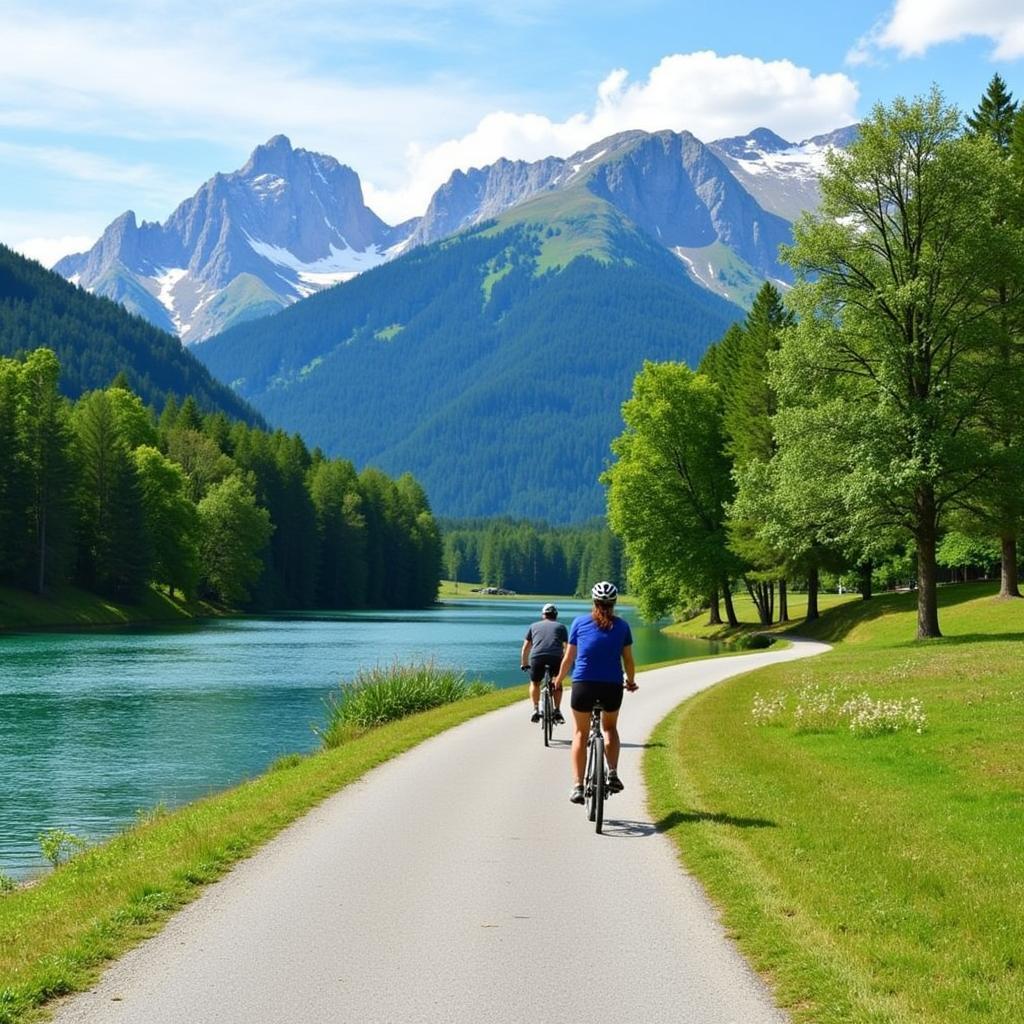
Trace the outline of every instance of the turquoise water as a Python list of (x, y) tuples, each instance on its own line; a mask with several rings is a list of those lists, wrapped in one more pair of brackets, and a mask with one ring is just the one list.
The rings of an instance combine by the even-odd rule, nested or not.
[[(523, 683), (518, 654), (526, 627), (539, 613), (534, 602), (468, 601), (415, 612), (332, 613), (212, 620), (183, 627), (5, 635), (0, 642), (0, 870), (21, 878), (43, 865), (36, 836), (45, 829), (61, 827), (94, 841), (107, 837), (132, 820), (137, 811), (162, 803), (173, 806), (219, 790), (262, 771), (280, 754), (316, 748), (313, 726), (324, 721), (324, 700), (330, 692), (362, 666), (427, 657), (503, 686)], [(710, 644), (667, 637), (626, 610), (634, 630), (636, 658), (640, 664), (710, 653)], [(559, 606), (565, 622), (588, 606), (566, 601)]]

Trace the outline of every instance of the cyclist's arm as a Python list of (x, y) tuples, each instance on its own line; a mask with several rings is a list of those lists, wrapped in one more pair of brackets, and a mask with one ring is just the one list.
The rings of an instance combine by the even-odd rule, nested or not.
[(532, 648), (532, 641), (527, 638), (524, 641), (521, 651), (521, 658), (520, 660), (521, 666), (528, 666), (529, 655)]
[(570, 671), (574, 662), (577, 650), (576, 645), (570, 643), (565, 645), (565, 651), (554, 684), (556, 687), (562, 685), (563, 681)]
[(623, 648), (622, 653), (622, 659), (626, 674), (626, 689), (632, 691), (638, 689), (638, 685), (635, 681), (635, 664), (632, 652), (632, 646), (628, 645)]

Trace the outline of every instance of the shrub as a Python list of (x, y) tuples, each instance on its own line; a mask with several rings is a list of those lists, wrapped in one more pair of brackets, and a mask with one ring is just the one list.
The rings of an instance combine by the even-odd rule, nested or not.
[(366, 730), (409, 715), (490, 691), (494, 688), (479, 681), (467, 682), (463, 673), (453, 669), (441, 667), (431, 662), (406, 665), (396, 664), (359, 671), (350, 683), (342, 684), (340, 696), (333, 696), (328, 702), (328, 721), (324, 730), (316, 730), (326, 748), (334, 747)]
[(68, 860), (86, 848), (88, 844), (86, 840), (62, 829), (50, 829), (40, 834), (38, 840), (42, 854), (50, 863), (54, 867)]
[(737, 649), (744, 650), (752, 650), (765, 649), (769, 647), (775, 642), (775, 638), (762, 633), (748, 633), (737, 636), (733, 642), (733, 646)]
[(0, 895), (4, 895), (14, 891), (17, 886), (17, 884), (14, 878), (1, 871), (0, 872)]

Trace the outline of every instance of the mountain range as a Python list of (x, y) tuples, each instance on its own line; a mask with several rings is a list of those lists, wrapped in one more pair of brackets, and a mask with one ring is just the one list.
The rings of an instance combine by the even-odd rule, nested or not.
[(456, 172), (434, 193), (423, 216), (390, 227), (365, 205), (358, 174), (332, 157), (293, 147), (281, 134), (255, 149), (245, 166), (233, 173), (215, 175), (161, 223), (139, 222), (131, 210), (117, 218), (88, 252), (65, 256), (53, 269), (90, 291), (111, 298), (188, 343), (200, 342), (239, 323), (275, 313), (298, 300), (421, 246), (455, 235), (541, 195), (569, 190), (582, 183), (612, 204), (674, 255), (700, 285), (743, 305), (766, 278), (788, 281), (789, 273), (775, 258), (778, 244), (789, 239), (790, 221), (817, 203), (816, 180), (829, 147), (847, 145), (855, 126), (793, 144), (764, 129), (706, 145), (690, 133), (625, 131), (564, 159), (552, 157), (533, 162), (501, 159), (486, 167)]

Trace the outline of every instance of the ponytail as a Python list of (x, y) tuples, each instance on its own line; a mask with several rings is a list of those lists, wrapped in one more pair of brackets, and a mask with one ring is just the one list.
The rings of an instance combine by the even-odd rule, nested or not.
[(591, 615), (599, 630), (603, 631), (607, 631), (611, 630), (614, 620), (614, 603), (607, 603), (595, 601)]

